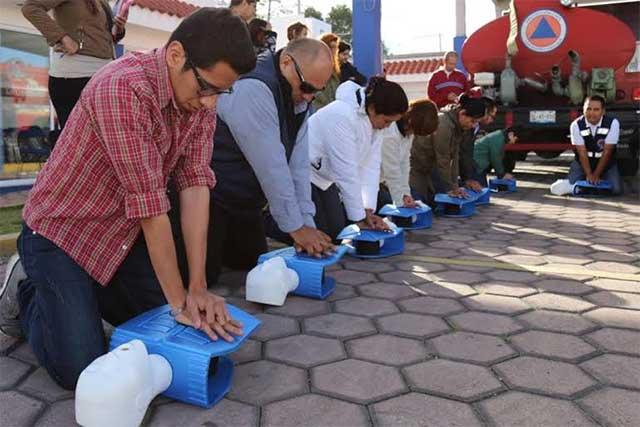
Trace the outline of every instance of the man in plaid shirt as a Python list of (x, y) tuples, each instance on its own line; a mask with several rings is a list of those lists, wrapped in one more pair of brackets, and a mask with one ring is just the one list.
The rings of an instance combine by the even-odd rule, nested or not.
[[(168, 302), (177, 321), (202, 329), (214, 340), (240, 334), (242, 326), (229, 316), (222, 298), (206, 290), (205, 263), (210, 190), (216, 181), (209, 164), (212, 156), (217, 94), (228, 93), (238, 76), (253, 69), (256, 59), (245, 23), (226, 9), (202, 8), (180, 23), (164, 48), (145, 53), (132, 53), (106, 66), (94, 76), (84, 90), (50, 158), (39, 175), (23, 211), (25, 225), (18, 241), (20, 262), (12, 262), (0, 295), (0, 326), (5, 333), (25, 335), (40, 363), (62, 387), (73, 389), (82, 370), (107, 350), (101, 319), (117, 325), (149, 309)], [(178, 269), (168, 213), (170, 207), (165, 188), (171, 176), (183, 205), (181, 221), (189, 265), (189, 280), (186, 288)]]

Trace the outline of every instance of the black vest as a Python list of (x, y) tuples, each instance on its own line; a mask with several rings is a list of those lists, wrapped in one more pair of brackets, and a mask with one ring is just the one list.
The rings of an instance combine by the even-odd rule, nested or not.
[[(217, 182), (212, 194), (214, 201), (227, 208), (262, 208), (266, 205), (267, 201), (259, 182), (251, 166), (246, 159), (235, 140), (227, 124), (218, 115), (216, 130), (214, 136), (214, 148), (211, 166), (216, 175)], [(290, 159), (296, 140), (298, 132), (306, 117), (306, 113), (295, 116), (290, 86), (279, 70), (279, 64), (280, 52), (273, 54), (269, 51), (265, 51), (258, 56), (256, 68), (251, 72), (240, 77), (240, 79), (250, 78), (259, 80), (267, 85), (273, 96), (278, 112), (281, 143), (284, 145), (287, 161)], [(251, 114), (248, 108), (246, 114)]]
[[(595, 170), (602, 154), (604, 150), (604, 142), (610, 131), (614, 118), (606, 115), (602, 117), (601, 125), (596, 128), (596, 136), (592, 135), (591, 130), (587, 123), (586, 119), (583, 115), (577, 119), (577, 124), (581, 135), (584, 141), (590, 165), (592, 170)], [(612, 157), (605, 169), (606, 170), (614, 164), (615, 154), (615, 149)], [(576, 159), (579, 163), (578, 155), (576, 151)]]

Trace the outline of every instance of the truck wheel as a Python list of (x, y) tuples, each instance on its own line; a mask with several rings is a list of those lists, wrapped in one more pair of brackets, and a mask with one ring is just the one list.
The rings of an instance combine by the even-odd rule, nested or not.
[(553, 159), (559, 157), (562, 152), (552, 151), (536, 151), (536, 155), (544, 159)]

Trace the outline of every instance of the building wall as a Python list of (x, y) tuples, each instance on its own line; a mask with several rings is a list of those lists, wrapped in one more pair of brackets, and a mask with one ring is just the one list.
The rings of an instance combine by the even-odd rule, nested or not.
[(410, 101), (425, 98), (427, 90), (427, 84), (431, 74), (423, 74), (414, 74), (408, 75), (404, 74), (400, 75), (387, 75), (388, 80), (396, 82), (401, 85)]

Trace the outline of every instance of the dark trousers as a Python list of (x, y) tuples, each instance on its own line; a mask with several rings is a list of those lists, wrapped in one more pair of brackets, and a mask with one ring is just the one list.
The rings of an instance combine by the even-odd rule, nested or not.
[(49, 95), (57, 115), (61, 129), (63, 129), (74, 107), (78, 101), (82, 91), (91, 78), (58, 78), (49, 76), (48, 87)]
[(334, 184), (324, 191), (312, 184), (312, 199), (316, 208), (316, 214), (314, 218), (317, 228), (327, 234), (335, 241), (338, 234), (349, 224), (343, 204), (340, 196), (338, 187)]
[(143, 312), (166, 303), (162, 290), (154, 272), (143, 236), (139, 238), (107, 287), (103, 287), (94, 280), (71, 258), (51, 241), (34, 232), (24, 225), (18, 240), (18, 251), (28, 278), (19, 284), (18, 293), (21, 326), (34, 353), (40, 364), (59, 385), (67, 389), (74, 389), (80, 373), (94, 360), (108, 351), (108, 347), (101, 322), (102, 318), (114, 325), (118, 325)]

